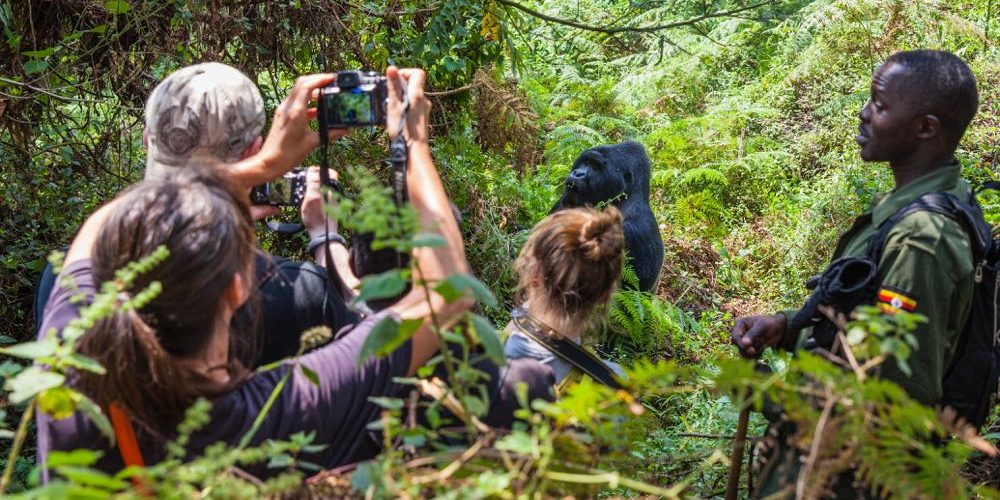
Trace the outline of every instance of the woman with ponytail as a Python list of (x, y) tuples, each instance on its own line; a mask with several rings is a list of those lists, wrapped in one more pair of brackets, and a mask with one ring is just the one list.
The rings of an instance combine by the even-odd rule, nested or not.
[(616, 378), (625, 375), (617, 364), (598, 359), (580, 347), (582, 333), (591, 323), (597, 312), (604, 309), (610, 300), (620, 276), (624, 254), (624, 238), (621, 213), (613, 205), (601, 211), (590, 208), (578, 208), (562, 210), (550, 215), (534, 227), (514, 266), (519, 277), (518, 296), (522, 305), (512, 311), (512, 320), (507, 329), (509, 336), (504, 348), (508, 359), (533, 358), (552, 367), (558, 385), (565, 383), (571, 374), (583, 372), (608, 385), (614, 385)]
[[(238, 333), (230, 324), (235, 310), (252, 297), (254, 235), (245, 194), (201, 173), (144, 181), (96, 212), (84, 224), (68, 251), (61, 277), (46, 306), (41, 335), (58, 332), (79, 314), (76, 296), (93, 297), (99, 283), (115, 279), (116, 270), (151, 256), (164, 246), (170, 254), (139, 274), (137, 280), (119, 293), (118, 302), (125, 305), (155, 281), (161, 291), (155, 298), (135, 309), (120, 307), (78, 338), (78, 351), (101, 362), (108, 374), (75, 373), (70, 383), (98, 403), (116, 421), (119, 449), (104, 437), (91, 420), (79, 413), (57, 420), (40, 413), (38, 424), (39, 460), (43, 467), (49, 450), (97, 449), (104, 452), (97, 466), (112, 473), (138, 461), (151, 464), (162, 460), (185, 410), (199, 397), (213, 403), (209, 423), (191, 436), (185, 451), (193, 457), (215, 442), (237, 445), (246, 437), (271, 394), (286, 374), (290, 377), (248, 444), (257, 445), (267, 439), (286, 439), (298, 432), (314, 433), (314, 442), (323, 449), (302, 452), (299, 459), (332, 468), (371, 457), (379, 451), (380, 440), (366, 428), (382, 413), (371, 397), (403, 397), (411, 388), (395, 381), (413, 374), (438, 352), (439, 344), (430, 316), (449, 329), (473, 306), (470, 298), (448, 301), (423, 287), (469, 271), (460, 232), (430, 154), (428, 121), (430, 104), (423, 92), (424, 72), (390, 67), (387, 72), (389, 95), (389, 136), (403, 132), (408, 142), (407, 188), (422, 231), (441, 235), (445, 245), (415, 248), (411, 257), (415, 261), (413, 290), (389, 308), (365, 319), (337, 339), (298, 358), (297, 363), (309, 371), (287, 363), (273, 370), (251, 373), (239, 362)], [(362, 345), (374, 327), (384, 319), (421, 321), (409, 340), (385, 357), (361, 359)], [(403, 131), (398, 130), (403, 85), (408, 86), (409, 110)], [(549, 369), (537, 363), (518, 372), (528, 381)], [(512, 389), (490, 400), (507, 404), (511, 415), (515, 407)], [(259, 464), (248, 468), (262, 478), (280, 471)], [(66, 286), (67, 276), (75, 279), (75, 286)]]

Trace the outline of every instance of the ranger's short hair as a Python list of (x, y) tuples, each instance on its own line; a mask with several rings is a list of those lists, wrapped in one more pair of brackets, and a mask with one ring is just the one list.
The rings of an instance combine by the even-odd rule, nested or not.
[(978, 91), (975, 77), (966, 63), (951, 52), (935, 50), (899, 51), (888, 58), (887, 63), (897, 64), (909, 70), (907, 96), (911, 103), (923, 114), (933, 114), (939, 119), (946, 134), (953, 144), (957, 145), (975, 114), (978, 106)]

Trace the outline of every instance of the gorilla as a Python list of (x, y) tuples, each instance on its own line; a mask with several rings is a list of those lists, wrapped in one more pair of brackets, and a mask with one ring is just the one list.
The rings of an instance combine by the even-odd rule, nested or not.
[(640, 290), (647, 292), (653, 291), (658, 281), (664, 254), (664, 246), (653, 214), (649, 205), (651, 165), (643, 146), (637, 142), (627, 141), (620, 144), (597, 146), (584, 151), (576, 160), (566, 180), (563, 195), (549, 213), (565, 208), (599, 205), (606, 202), (615, 204), (622, 213), (625, 242), (628, 259), (638, 276)]

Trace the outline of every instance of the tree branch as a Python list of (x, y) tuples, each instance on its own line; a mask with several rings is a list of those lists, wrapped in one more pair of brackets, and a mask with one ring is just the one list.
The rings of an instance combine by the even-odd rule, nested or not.
[(708, 19), (730, 16), (767, 5), (772, 4), (777, 0), (765, 0), (757, 3), (732, 10), (708, 13), (690, 19), (659, 25), (606, 27), (587, 25), (571, 20), (554, 17), (532, 9), (509, 0), (496, 0), (500, 4), (517, 9), (529, 15), (550, 22), (568, 26), (583, 30), (612, 34), (628, 32), (648, 33), (685, 26), (690, 26)]

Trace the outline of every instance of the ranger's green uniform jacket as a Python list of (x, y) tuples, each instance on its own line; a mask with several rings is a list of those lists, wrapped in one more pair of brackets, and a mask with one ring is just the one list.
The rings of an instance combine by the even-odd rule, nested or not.
[[(898, 384), (914, 399), (926, 405), (936, 404), (942, 396), (942, 381), (955, 352), (956, 341), (969, 314), (974, 282), (974, 266), (969, 237), (960, 224), (946, 215), (924, 211), (916, 211), (901, 219), (889, 232), (878, 267), (879, 295), (876, 304), (886, 312), (904, 310), (927, 316), (928, 322), (920, 325), (914, 333), (920, 343), (908, 360), (912, 373), (907, 377), (892, 360), (882, 365), (882, 376)], [(898, 211), (925, 194), (932, 192), (947, 192), (962, 200), (969, 200), (970, 188), (960, 177), (960, 165), (952, 164), (938, 169), (893, 192), (876, 195), (870, 208), (841, 239), (833, 258), (844, 256), (861, 256), (867, 253), (869, 241), (879, 227)], [(787, 331), (782, 347), (793, 348), (800, 339), (800, 331)], [(797, 311), (785, 311), (786, 318), (790, 321)]]

